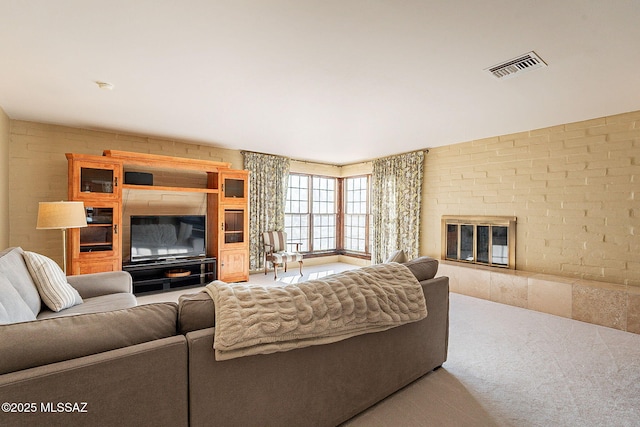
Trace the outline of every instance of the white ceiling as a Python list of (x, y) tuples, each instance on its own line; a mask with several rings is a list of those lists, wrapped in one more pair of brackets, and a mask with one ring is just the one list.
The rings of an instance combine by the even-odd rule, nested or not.
[[(0, 105), (10, 118), (179, 139), (224, 147), (284, 155), (299, 159), (343, 165), (392, 154), (622, 113), (640, 109), (640, 0), (482, 0), (173, 0), (0, 0)], [(483, 69), (533, 50), (549, 65), (507, 80), (497, 80)], [(95, 81), (108, 81), (116, 87), (112, 91), (99, 90)]]

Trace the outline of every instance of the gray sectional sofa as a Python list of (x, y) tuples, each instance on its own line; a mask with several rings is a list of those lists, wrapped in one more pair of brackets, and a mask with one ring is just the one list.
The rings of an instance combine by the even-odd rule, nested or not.
[[(304, 426), (332, 426), (340, 424), (445, 362), (448, 342), (448, 277), (434, 278), (438, 261), (425, 257), (405, 263), (422, 284), (429, 314), (425, 319), (385, 331), (353, 337), (339, 342), (271, 354), (216, 361), (212, 347), (215, 327), (213, 302), (205, 292), (181, 296), (179, 304), (160, 303), (102, 311), (105, 305), (92, 312), (70, 316), (61, 313), (50, 318), (0, 325), (0, 401), (14, 405), (6, 412), (0, 412), (0, 425), (63, 425), (248, 426), (253, 425)], [(88, 275), (93, 282), (80, 292), (86, 304), (108, 291), (110, 278)], [(127, 281), (113, 280), (113, 290), (121, 290)], [(88, 278), (72, 278), (74, 286)]]
[(405, 263), (422, 284), (427, 304), (428, 315), (425, 319), (382, 332), (357, 336), (335, 343), (298, 349), (285, 352), (216, 361), (212, 350), (214, 335), (214, 310), (211, 298), (205, 292), (181, 296), (179, 315), (180, 332), (185, 334), (189, 348), (189, 412), (192, 425), (248, 426), (255, 425), (300, 426), (335, 426), (347, 420), (420, 377), (442, 365), (447, 359), (449, 298), (448, 277), (435, 278), (438, 262), (434, 259), (424, 257)]
[[(138, 306), (132, 291), (131, 276), (125, 272), (87, 274), (67, 278), (83, 299), (83, 303), (57, 312), (52, 311), (42, 304), (22, 256), (22, 248), (11, 248), (0, 252), (0, 279), (6, 288), (0, 288), (0, 301), (6, 316), (18, 297), (25, 301), (36, 320), (0, 325), (0, 403), (4, 405), (0, 414), (0, 425), (23, 426), (48, 425), (52, 426), (91, 425), (161, 425), (188, 426), (187, 350), (185, 337), (176, 333), (177, 303), (166, 303)], [(7, 282), (16, 292), (7, 289)]]

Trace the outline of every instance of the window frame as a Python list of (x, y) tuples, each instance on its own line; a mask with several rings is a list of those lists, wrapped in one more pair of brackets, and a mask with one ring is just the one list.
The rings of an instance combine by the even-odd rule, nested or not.
[[(342, 239), (341, 245), (342, 253), (349, 256), (370, 259), (371, 257), (370, 248), (371, 226), (372, 219), (371, 216), (371, 174), (361, 174), (342, 178), (342, 187), (343, 191), (342, 204)], [(346, 248), (346, 239), (347, 215), (365, 215), (365, 251), (360, 251)], [(351, 214), (347, 213), (347, 208), (349, 201), (347, 200), (349, 193), (347, 189), (347, 181), (350, 179), (360, 179), (365, 177), (366, 181), (366, 205), (364, 214)]]
[[(298, 242), (302, 243), (306, 240), (308, 242), (307, 246), (311, 246), (310, 235), (308, 231), (306, 239), (298, 239), (292, 238), (291, 233), (287, 229), (286, 219), (287, 215), (294, 215), (302, 217), (307, 215), (307, 222), (306, 227), (311, 228), (311, 199), (310, 195), (311, 177), (307, 174), (295, 174), (289, 173), (287, 180), (287, 194), (285, 200), (285, 220), (284, 231), (288, 233), (287, 240), (294, 243)], [(306, 189), (307, 193), (307, 197), (304, 201), (306, 205), (306, 213), (288, 213), (287, 211), (290, 202), (289, 195), (292, 187), (290, 185), (291, 175), (298, 175), (307, 179), (307, 185)], [(303, 199), (297, 198), (292, 202), (302, 203)], [(295, 187), (299, 189), (302, 187)], [(301, 252), (304, 253), (308, 252)]]
[[(310, 181), (311, 183), (309, 191), (310, 197), (310, 244), (311, 252), (318, 253), (334, 252), (338, 250), (339, 246), (337, 228), (338, 230), (339, 206), (339, 199), (338, 188), (339, 182), (338, 178), (334, 177), (318, 175), (310, 175)], [(315, 240), (326, 239), (326, 237), (318, 236), (314, 235), (316, 224), (319, 222), (322, 216), (333, 216), (333, 227), (331, 225), (327, 226), (320, 224), (317, 225), (318, 228), (322, 227), (325, 228), (333, 229), (333, 237), (328, 237), (333, 239), (334, 243), (333, 248), (319, 249), (315, 250)], [(316, 188), (314, 184), (316, 179), (333, 180), (333, 199), (332, 203), (334, 208), (332, 212), (323, 212), (320, 204), (329, 202), (321, 200), (316, 200), (315, 193), (320, 193), (328, 190), (324, 188)], [(316, 204), (318, 205), (320, 212), (313, 212)]]
[[(294, 175), (305, 177), (308, 181), (308, 199), (306, 200), (308, 213), (304, 214), (292, 213), (287, 211), (289, 204), (289, 187), (285, 207), (285, 217), (288, 215), (307, 215), (309, 219), (308, 224), (308, 250), (303, 252), (305, 258), (309, 258), (336, 255), (345, 255), (356, 258), (365, 259), (371, 259), (370, 249), (371, 227), (371, 174), (365, 174), (346, 177), (339, 177), (316, 174), (297, 172), (290, 172), (289, 176)], [(346, 195), (346, 183), (348, 179), (359, 178), (367, 177), (367, 207), (365, 231), (365, 252), (344, 249), (345, 235)], [(335, 249), (314, 250), (314, 215), (324, 215), (326, 214), (313, 212), (314, 193), (313, 180), (315, 178), (333, 179), (335, 183), (334, 189), (335, 195), (335, 213), (331, 214), (335, 216)], [(289, 235), (287, 239), (293, 241)]]
[[(285, 219), (287, 215), (307, 215), (309, 219), (308, 222), (308, 233), (307, 237), (308, 245), (307, 251), (300, 251), (307, 257), (318, 256), (337, 253), (340, 246), (338, 231), (340, 216), (339, 188), (340, 188), (339, 178), (329, 176), (314, 174), (291, 172), (293, 173), (289, 173), (288, 181), (291, 175), (295, 175), (307, 178), (308, 185), (307, 190), (308, 195), (307, 204), (307, 214), (292, 213), (287, 211), (288, 203), (285, 204)], [(318, 218), (314, 218), (323, 215), (334, 215), (335, 219), (335, 229), (334, 234), (335, 248), (327, 249), (322, 249), (316, 250), (314, 247), (314, 225)], [(334, 213), (314, 212), (314, 204), (322, 202), (314, 200), (314, 178), (327, 179), (333, 180), (334, 184), (333, 190), (334, 194), (333, 204), (334, 206)], [(289, 193), (289, 187), (287, 193), (287, 202), (289, 201), (288, 195)], [(323, 191), (321, 188), (319, 191)]]

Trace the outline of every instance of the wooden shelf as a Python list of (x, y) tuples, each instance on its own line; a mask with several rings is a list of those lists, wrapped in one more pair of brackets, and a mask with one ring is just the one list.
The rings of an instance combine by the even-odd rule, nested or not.
[(190, 192), (209, 193), (214, 194), (220, 191), (217, 189), (202, 188), (184, 187), (159, 186), (128, 184), (123, 184), (122, 189), (137, 190), (162, 191), (185, 192)]
[[(89, 223), (89, 228), (70, 229), (66, 247), (70, 255), (67, 266), (72, 275), (122, 269), (122, 231), (127, 232), (123, 223), (123, 206), (133, 194), (153, 199), (159, 192), (174, 193), (180, 197), (204, 195), (207, 219), (206, 252), (212, 264), (203, 274), (198, 264), (193, 269), (192, 274), (184, 278), (166, 278), (163, 271), (161, 277), (153, 277), (149, 284), (144, 276), (133, 279), (146, 290), (165, 290), (183, 283), (201, 284), (217, 278), (229, 282), (247, 281), (249, 276), (249, 207), (248, 192), (249, 172), (244, 170), (231, 170), (231, 163), (207, 160), (113, 150), (105, 150), (102, 156), (72, 153), (65, 153), (68, 160), (68, 200), (81, 201), (94, 210), (92, 218), (103, 222)], [(124, 184), (125, 169), (143, 169), (139, 172), (158, 173), (161, 180), (157, 185)], [(124, 269), (131, 272), (138, 267), (128, 266)], [(168, 206), (176, 201), (168, 201)]]
[[(139, 263), (127, 264), (123, 266), (123, 270), (128, 271), (131, 275), (135, 294), (154, 291), (164, 291), (189, 286), (203, 286), (217, 278), (216, 270), (217, 260), (213, 257), (206, 257), (204, 258), (171, 260), (167, 261), (152, 261)], [(182, 270), (184, 273), (176, 275), (171, 272), (175, 270)]]
[(121, 161), (125, 164), (132, 165), (147, 166), (157, 168), (162, 168), (192, 170), (199, 170), (205, 172), (217, 172), (221, 169), (227, 170), (231, 167), (231, 163), (204, 160), (142, 153), (127, 152), (116, 150), (104, 150), (103, 156)]

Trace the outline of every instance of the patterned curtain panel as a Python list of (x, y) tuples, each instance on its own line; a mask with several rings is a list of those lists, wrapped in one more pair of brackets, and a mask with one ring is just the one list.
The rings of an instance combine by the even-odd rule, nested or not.
[(250, 261), (250, 270), (257, 270), (264, 267), (262, 238), (261, 233), (268, 231), (280, 231), (284, 229), (284, 213), (287, 191), (288, 178), (290, 166), (290, 160), (283, 157), (250, 152), (242, 152), (244, 159), (244, 168), (250, 171), (249, 197), (250, 211), (249, 223)]
[(421, 196), (421, 190), (423, 178), (424, 151), (420, 151), (379, 159), (373, 161), (372, 190), (373, 239), (372, 244), (372, 263), (382, 263), (392, 251), (403, 249), (408, 258), (412, 259), (418, 257), (419, 247)]

